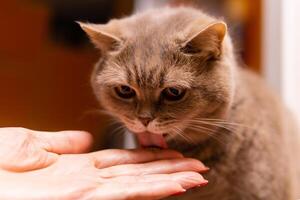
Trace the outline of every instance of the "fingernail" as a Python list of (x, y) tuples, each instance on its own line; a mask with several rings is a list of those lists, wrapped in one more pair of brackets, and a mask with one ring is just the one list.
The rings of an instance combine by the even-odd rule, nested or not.
[(207, 179), (206, 181), (205, 179), (202, 183), (197, 186), (198, 187), (202, 187), (207, 185), (208, 183)]
[(211, 169), (208, 167), (204, 167), (204, 168), (201, 172), (203, 173), (204, 171), (204, 173), (209, 171)]
[(183, 191), (173, 194), (172, 196), (179, 196), (185, 193), (186, 191), (184, 188)]

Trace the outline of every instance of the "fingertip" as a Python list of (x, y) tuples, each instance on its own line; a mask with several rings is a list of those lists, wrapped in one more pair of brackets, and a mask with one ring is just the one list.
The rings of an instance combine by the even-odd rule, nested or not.
[(203, 186), (207, 184), (208, 182), (203, 176), (196, 172), (179, 172), (172, 175), (174, 176), (174, 180), (180, 184), (184, 189), (190, 189), (199, 186)]
[(182, 185), (178, 183), (174, 182), (173, 185), (173, 191), (172, 192), (176, 194), (177, 193), (186, 192), (186, 189), (182, 187)]
[[(185, 193), (187, 190), (181, 186), (182, 185), (174, 181), (162, 181), (159, 183), (154, 184), (156, 185), (157, 188), (155, 189), (162, 192), (161, 193), (159, 196), (159, 199), (169, 197), (167, 196), (171, 196)], [(154, 189), (153, 186), (152, 187), (152, 189)]]
[(203, 182), (198, 185), (198, 187), (202, 187), (207, 185), (209, 182), (208, 180), (204, 180)]
[[(168, 195), (169, 195), (171, 196), (185, 193), (187, 190), (184, 188), (178, 183), (174, 182), (172, 188), (170, 186), (170, 190)], [(169, 185), (171, 184), (169, 183), (168, 183)]]
[(62, 131), (63, 133), (67, 135), (70, 140), (71, 144), (75, 145), (74, 146), (74, 153), (84, 153), (89, 151), (93, 143), (93, 136), (89, 132), (83, 131)]
[(192, 158), (184, 158), (189, 161), (189, 165), (192, 170), (193, 168), (193, 171), (202, 172), (206, 172), (210, 170), (209, 168), (205, 166), (202, 162), (196, 159)]

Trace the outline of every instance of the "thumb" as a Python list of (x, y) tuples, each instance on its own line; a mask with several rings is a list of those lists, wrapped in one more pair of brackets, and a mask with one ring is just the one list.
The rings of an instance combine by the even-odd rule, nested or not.
[(70, 154), (83, 153), (87, 152), (90, 148), (92, 144), (93, 139), (91, 134), (87, 132), (83, 131), (68, 131), (52, 132), (48, 132), (32, 131), (32, 133), (38, 141), (46, 151), (58, 154)]

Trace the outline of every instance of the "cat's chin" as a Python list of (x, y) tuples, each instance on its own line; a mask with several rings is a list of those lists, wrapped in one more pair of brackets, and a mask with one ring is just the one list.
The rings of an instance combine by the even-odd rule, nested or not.
[(155, 147), (159, 148), (164, 149), (168, 148), (168, 146), (165, 138), (163, 134), (157, 134), (146, 131), (144, 132), (136, 133), (137, 138), (139, 143), (142, 147)]

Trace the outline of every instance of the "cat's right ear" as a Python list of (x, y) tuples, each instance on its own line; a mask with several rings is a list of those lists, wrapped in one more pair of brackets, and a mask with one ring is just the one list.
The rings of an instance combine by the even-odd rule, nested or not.
[(118, 38), (114, 32), (108, 29), (107, 25), (103, 25), (97, 24), (87, 23), (77, 22), (80, 26), (86, 33), (89, 37), (92, 42), (95, 46), (96, 48), (100, 49), (101, 53), (105, 53), (109, 52), (116, 51), (120, 48), (122, 42), (120, 38)]

